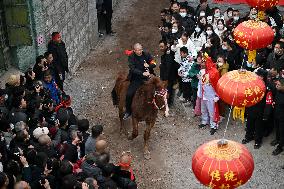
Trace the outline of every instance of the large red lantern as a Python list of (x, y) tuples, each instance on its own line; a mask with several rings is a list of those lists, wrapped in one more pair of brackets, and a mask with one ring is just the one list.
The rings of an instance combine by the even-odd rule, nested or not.
[(255, 73), (245, 70), (235, 70), (225, 73), (219, 80), (217, 84), (216, 91), (220, 98), (229, 105), (241, 107), (249, 107), (254, 105), (261, 101), (265, 94), (266, 88), (264, 83)]
[(233, 34), (235, 40), (238, 45), (246, 49), (252, 50), (264, 48), (271, 44), (274, 38), (274, 33), (271, 27), (267, 24), (265, 22), (252, 20), (248, 20), (241, 23), (236, 27)]
[(254, 168), (254, 162), (253, 158), (251, 154), (245, 146), (239, 143), (233, 141), (227, 140), (214, 140), (204, 144), (197, 149), (193, 156), (192, 161), (192, 169), (197, 179), (203, 184), (211, 188), (216, 189), (230, 189), (236, 188), (244, 184), (249, 180), (252, 175)]
[(279, 3), (279, 0), (246, 0), (247, 4), (251, 6), (252, 7), (257, 8), (259, 10), (266, 10), (271, 8), (275, 6)]

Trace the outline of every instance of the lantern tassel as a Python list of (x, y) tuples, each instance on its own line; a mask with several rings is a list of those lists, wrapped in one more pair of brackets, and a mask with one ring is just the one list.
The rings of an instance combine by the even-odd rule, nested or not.
[(265, 16), (264, 18), (265, 15), (265, 12), (263, 11), (258, 11), (258, 18), (259, 20), (264, 21)]
[(234, 120), (239, 119), (243, 122), (241, 123), (244, 123), (245, 118), (244, 120), (245, 107), (239, 107), (235, 106), (233, 110), (233, 118)]
[(249, 50), (248, 53), (248, 62), (250, 62), (252, 64), (256, 64), (256, 50)]

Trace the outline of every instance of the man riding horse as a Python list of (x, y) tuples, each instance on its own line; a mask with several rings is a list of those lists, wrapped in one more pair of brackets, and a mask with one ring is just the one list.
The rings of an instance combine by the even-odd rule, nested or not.
[(130, 82), (127, 92), (126, 97), (126, 111), (123, 118), (124, 120), (128, 119), (131, 115), (131, 110), (132, 100), (138, 88), (146, 81), (150, 78), (150, 74), (154, 74), (154, 70), (153, 70), (156, 66), (156, 64), (153, 58), (150, 54), (143, 51), (143, 47), (140, 43), (136, 43), (134, 46), (134, 50), (132, 54), (128, 57), (129, 67), (130, 68), (128, 78)]

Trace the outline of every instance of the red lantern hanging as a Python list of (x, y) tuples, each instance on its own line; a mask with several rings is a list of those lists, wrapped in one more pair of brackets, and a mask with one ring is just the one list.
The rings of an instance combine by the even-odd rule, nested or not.
[(223, 189), (236, 188), (244, 184), (249, 180), (252, 175), (254, 168), (254, 162), (253, 158), (251, 154), (245, 146), (239, 143), (233, 141), (227, 140), (214, 140), (204, 144), (197, 149), (193, 156), (192, 161), (192, 169), (197, 179), (203, 184), (211, 188), (216, 189)]
[(265, 94), (266, 88), (264, 82), (254, 73), (249, 71), (243, 70), (236, 70), (225, 73), (219, 80), (217, 84), (216, 91), (220, 98), (229, 105), (241, 107), (249, 107), (254, 105), (261, 101)]
[(233, 34), (235, 40), (237, 44), (245, 49), (253, 50), (258, 49), (264, 48), (271, 44), (274, 38), (274, 33), (271, 27), (267, 24), (265, 22), (252, 20), (248, 20), (241, 23), (236, 27)]
[(247, 4), (251, 6), (252, 7), (257, 8), (259, 10), (266, 10), (271, 8), (275, 6), (279, 3), (279, 0), (246, 0)]

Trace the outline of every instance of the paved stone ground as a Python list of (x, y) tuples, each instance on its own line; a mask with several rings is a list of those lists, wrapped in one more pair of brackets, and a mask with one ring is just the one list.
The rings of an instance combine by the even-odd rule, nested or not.
[[(143, 157), (142, 149), (143, 141), (143, 124), (141, 124), (139, 130), (140, 134), (134, 141), (128, 141), (125, 136), (119, 136), (119, 123), (116, 109), (112, 105), (110, 95), (113, 86), (116, 73), (121, 70), (126, 70), (126, 57), (122, 54), (123, 50), (130, 48), (133, 43), (141, 41), (147, 49), (155, 55), (157, 54), (159, 35), (157, 28), (159, 21), (159, 10), (169, 5), (167, 0), (154, 1), (150, 0), (121, 0), (118, 8), (115, 12), (115, 21), (114, 30), (118, 32), (116, 37), (106, 37), (102, 39), (95, 50), (88, 57), (77, 71), (71, 80), (66, 83), (66, 90), (73, 98), (73, 104), (75, 113), (82, 117), (89, 118), (92, 124), (99, 123), (104, 125), (106, 135), (110, 144), (111, 150), (112, 161), (116, 162), (119, 155), (122, 151), (130, 150), (134, 156), (134, 169), (140, 189), (199, 189), (204, 188), (196, 179), (191, 169), (191, 158), (196, 149), (202, 144), (210, 140), (223, 138), (224, 124), (221, 124), (217, 133), (213, 136), (209, 136), (209, 128), (199, 130), (197, 126), (199, 122), (199, 118), (194, 118), (190, 109), (184, 107), (178, 102), (171, 111), (171, 116), (165, 120), (161, 115), (152, 131), (150, 142), (152, 155), (152, 159), (147, 161)], [(240, 188), (249, 189), (277, 189), (284, 188), (284, 170), (279, 167), (284, 164), (283, 160), (284, 154), (275, 157), (271, 155), (273, 148), (268, 144), (272, 139), (271, 135), (269, 138), (265, 138), (263, 146), (258, 150), (253, 150), (253, 143), (249, 143), (247, 146), (253, 155), (255, 162), (255, 170), (251, 179), (246, 185)], [(231, 122), (228, 128), (226, 138), (240, 142), (244, 135), (244, 128), (239, 122)], [(130, 131), (130, 123), (126, 128)]]

